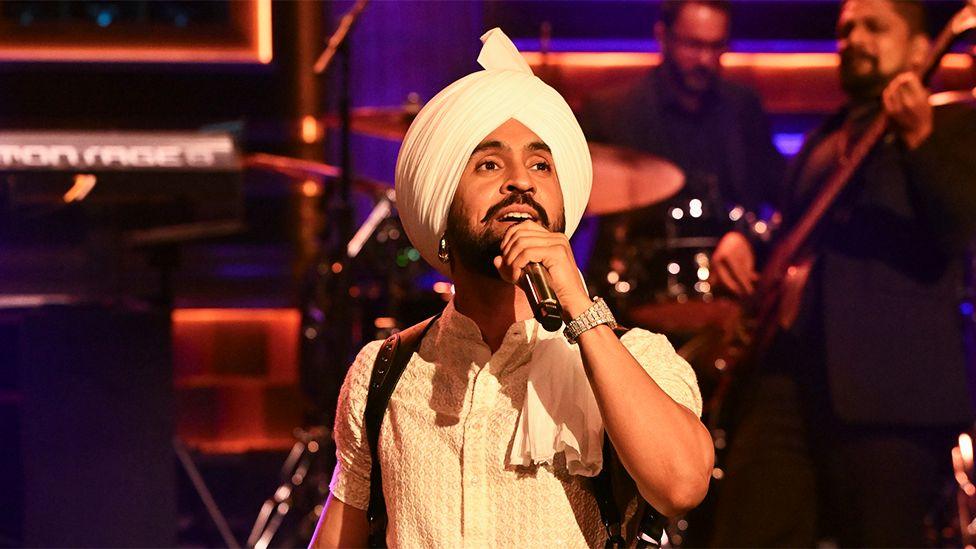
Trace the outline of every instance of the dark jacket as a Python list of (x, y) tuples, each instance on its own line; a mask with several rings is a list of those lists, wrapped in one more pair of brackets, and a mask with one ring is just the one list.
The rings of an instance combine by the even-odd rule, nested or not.
[[(701, 155), (716, 155), (724, 159), (728, 180), (722, 183), (722, 192), (728, 200), (755, 210), (763, 202), (778, 205), (785, 161), (773, 145), (767, 117), (756, 94), (749, 88), (721, 79), (713, 95), (707, 103), (708, 112), (704, 117), (715, 135), (715, 149), (699, 151)], [(675, 154), (674, 137), (662, 124), (664, 110), (677, 108), (659, 67), (654, 68), (635, 86), (601, 92), (588, 100), (578, 115), (588, 140), (631, 148), (675, 161), (684, 169)]]
[[(803, 310), (818, 312), (830, 402), (838, 418), (855, 423), (918, 425), (972, 421), (973, 411), (969, 395), (959, 307), (967, 245), (976, 229), (976, 111), (959, 105), (935, 109), (934, 133), (917, 149), (909, 152), (897, 139), (890, 138), (877, 145), (852, 180), (845, 194), (827, 218), (820, 244), (819, 262), (810, 283)], [(844, 114), (840, 113), (811, 135), (796, 160), (787, 192), (787, 225), (804, 210), (812, 194), (797, 188), (814, 148), (839, 127)]]

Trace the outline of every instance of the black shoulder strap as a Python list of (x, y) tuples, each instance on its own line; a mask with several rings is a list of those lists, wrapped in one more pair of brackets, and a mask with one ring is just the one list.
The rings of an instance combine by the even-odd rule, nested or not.
[(604, 464), (599, 474), (593, 478), (592, 483), (594, 494), (607, 535), (606, 548), (621, 548), (626, 547), (626, 541), (623, 536), (622, 529), (622, 517), (615, 498), (614, 494), (610, 463), (612, 447), (609, 436), (605, 434), (603, 448)]
[[(639, 548), (660, 547), (668, 519), (640, 497), (635, 486), (627, 486), (625, 491), (622, 482), (633, 483), (622, 464), (617, 463), (618, 458), (608, 434), (605, 433), (603, 448), (603, 466), (599, 474), (592, 479), (592, 488), (607, 535), (606, 548), (613, 549), (631, 546)], [(618, 498), (621, 494), (615, 494), (615, 484), (624, 497), (629, 493), (637, 493), (638, 503), (636, 522), (624, 532), (622, 515)], [(614, 331), (618, 339), (623, 337), (630, 329), (618, 326)], [(632, 541), (628, 545), (628, 537)]]
[(385, 538), (387, 518), (378, 453), (378, 443), (381, 426), (391, 396), (412, 355), (419, 347), (420, 342), (440, 315), (440, 314), (391, 336), (384, 342), (376, 358), (371, 375), (364, 416), (364, 423), (371, 459), (370, 488), (370, 497), (367, 512), (367, 517), (369, 524), (369, 547), (385, 547)]

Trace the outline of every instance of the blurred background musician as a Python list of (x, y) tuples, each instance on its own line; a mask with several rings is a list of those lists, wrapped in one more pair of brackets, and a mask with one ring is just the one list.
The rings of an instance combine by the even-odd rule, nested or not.
[[(717, 238), (733, 226), (728, 214), (734, 209), (759, 211), (765, 203), (776, 206), (784, 162), (772, 142), (768, 120), (755, 91), (721, 77), (720, 57), (728, 49), (731, 23), (731, 3), (726, 1), (669, 1), (662, 2), (659, 21), (654, 25), (654, 35), (661, 47), (662, 63), (648, 72), (635, 86), (599, 93), (582, 107), (580, 117), (588, 139), (656, 155), (677, 165), (685, 174), (684, 188), (668, 201), (652, 210), (642, 209), (602, 219), (589, 275), (597, 287), (607, 282), (606, 274), (614, 269), (614, 257), (628, 256), (627, 268), (651, 270), (628, 297), (635, 303), (656, 299), (682, 299), (710, 294), (707, 282), (702, 285), (694, 274), (701, 265), (701, 252), (710, 253)], [(692, 279), (682, 284), (660, 282), (670, 264), (679, 264)], [(637, 249), (636, 254), (619, 249), (625, 243)], [(648, 185), (656, 183), (648, 173)]]
[[(973, 420), (958, 309), (963, 279), (963, 254), (976, 222), (976, 112), (961, 104), (932, 109), (927, 91), (912, 70), (921, 64), (930, 46), (922, 2), (879, 0), (848, 0), (842, 4), (837, 29), (841, 83), (849, 102), (809, 137), (789, 178), (784, 227), (798, 218), (874, 115), (883, 110), (891, 118), (891, 134), (874, 148), (822, 226), (817, 260), (804, 293), (799, 316), (792, 329), (778, 338), (743, 401), (747, 404), (737, 425), (718, 508), (714, 545), (781, 546), (810, 545), (829, 537), (843, 546), (925, 546), (924, 519), (949, 473), (949, 451), (956, 433)], [(717, 278), (738, 294), (750, 293), (755, 276), (751, 247), (737, 234), (725, 237), (714, 255)]]

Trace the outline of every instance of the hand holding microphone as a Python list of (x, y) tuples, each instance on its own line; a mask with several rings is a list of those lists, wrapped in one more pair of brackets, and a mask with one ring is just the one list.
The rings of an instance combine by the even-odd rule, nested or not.
[(531, 221), (526, 221), (511, 227), (504, 236), (501, 245), (502, 256), (495, 258), (495, 264), (504, 279), (519, 285), (527, 295), (535, 317), (547, 331), (558, 331), (564, 320), (574, 317), (573, 313), (580, 314), (592, 304), (580, 277), (567, 237), (562, 233), (554, 233)]
[(562, 324), (562, 307), (555, 293), (551, 288), (548, 272), (540, 262), (530, 262), (524, 269), (519, 284), (526, 293), (536, 319), (547, 331), (554, 332), (558, 330)]

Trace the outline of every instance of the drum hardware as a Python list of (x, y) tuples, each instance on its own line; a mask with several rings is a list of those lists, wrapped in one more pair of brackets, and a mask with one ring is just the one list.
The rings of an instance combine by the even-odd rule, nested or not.
[[(268, 171), (278, 173), (296, 180), (304, 180), (323, 181), (327, 179), (335, 179), (341, 176), (341, 170), (337, 167), (324, 163), (309, 160), (270, 154), (256, 153), (246, 156), (243, 160), (244, 166), (249, 169)], [(352, 182), (352, 190), (381, 198), (391, 189), (388, 184), (357, 176)]]
[[(398, 107), (364, 107), (353, 109), (350, 115), (352, 132), (362, 135), (375, 138), (398, 142), (403, 140), (413, 119), (419, 111), (420, 102), (417, 94), (411, 93), (403, 105)], [(337, 127), (341, 123), (337, 116), (326, 116), (323, 121), (327, 127)]]
[(376, 231), (379, 225), (393, 214), (395, 206), (395, 191), (388, 188), (381, 196), (380, 200), (376, 204), (365, 220), (347, 244), (346, 249), (346, 254), (349, 259), (356, 258), (365, 243)]
[[(301, 335), (303, 347), (324, 350), (331, 340), (323, 340), (336, 320), (329, 313), (336, 305), (336, 299), (348, 298), (347, 316), (351, 325), (361, 326), (375, 316), (368, 329), (376, 332), (352, 332), (357, 340), (384, 338), (404, 323), (412, 323), (413, 319), (400, 319), (401, 304), (415, 297), (409, 289), (415, 286), (410, 279), (420, 262), (420, 253), (407, 244), (396, 216), (394, 190), (386, 185), (366, 180), (355, 180), (352, 189), (370, 195), (374, 201), (372, 209), (348, 241), (330, 247), (342, 253), (321, 256), (306, 288), (316, 293), (316, 298), (304, 300)], [(328, 494), (328, 482), (332, 460), (328, 448), (333, 444), (323, 429), (296, 430), (296, 442), (282, 467), (282, 484), (264, 504), (255, 522), (247, 543), (248, 547), (266, 548), (273, 542), (288, 518), (297, 515), (299, 522), (288, 526), (287, 531), (299, 536), (293, 540), (303, 544), (311, 536), (322, 510), (322, 503)], [(306, 178), (332, 177), (337, 169), (321, 163), (270, 155), (254, 155), (247, 160), (250, 167), (280, 172), (291, 177)], [(371, 306), (388, 296), (388, 303), (378, 308)], [(443, 300), (438, 296), (436, 302), (442, 306)]]
[(240, 545), (235, 538), (223, 513), (220, 509), (184, 442), (178, 437), (173, 437), (173, 444), (174, 452), (191, 482), (197, 495), (204, 506), (211, 520), (217, 529), (225, 545), (230, 549), (240, 549)]
[(260, 153), (254, 153), (244, 158), (244, 166), (251, 169), (266, 170), (276, 172), (298, 179), (305, 178), (338, 178), (342, 171), (337, 167), (314, 161), (276, 155)]
[[(349, 241), (342, 247), (344, 254), (333, 261), (319, 261), (315, 289), (331, 297), (342, 287), (351, 298), (348, 316), (357, 326), (377, 314), (371, 325), (375, 332), (356, 335), (360, 339), (376, 339), (390, 335), (404, 322), (413, 322), (412, 318), (398, 320), (400, 304), (414, 298), (408, 288), (415, 286), (409, 278), (413, 273), (412, 266), (420, 264), (420, 253), (405, 243), (404, 234), (395, 216), (395, 192), (387, 187), (384, 192), (378, 194), (374, 207)], [(296, 430), (296, 441), (281, 469), (282, 483), (264, 503), (256, 519), (247, 542), (247, 547), (265, 549), (272, 544), (299, 545), (310, 539), (323, 510), (333, 463), (330, 434), (327, 429)], [(301, 332), (303, 344), (310, 345), (322, 339), (332, 320), (327, 312), (331, 302), (309, 301), (304, 309)], [(370, 306), (384, 296), (389, 297), (389, 303), (376, 312)], [(347, 286), (336, 282), (340, 276), (352, 281)], [(373, 273), (379, 280), (370, 280), (362, 273)], [(289, 535), (288, 539), (276, 540), (285, 530)], [(442, 307), (443, 301), (438, 297), (435, 301)]]
[[(310, 195), (318, 198), (325, 222), (317, 239), (319, 252), (305, 276), (300, 297), (301, 319), (299, 341), (299, 366), (301, 386), (313, 408), (308, 414), (313, 425), (331, 424), (341, 382), (353, 351), (354, 339), (361, 339), (355, 328), (363, 307), (351, 294), (356, 285), (349, 272), (350, 241), (355, 237), (352, 198), (353, 190), (370, 190), (374, 196), (380, 196), (383, 208), (390, 205), (382, 198), (384, 189), (359, 183), (353, 176), (351, 146), (352, 121), (350, 36), (369, 0), (357, 0), (343, 16), (313, 68), (314, 75), (324, 75), (337, 60), (339, 85), (337, 117), (340, 136), (339, 168), (306, 160), (268, 155), (253, 155), (247, 162), (252, 168), (269, 169), (294, 177), (315, 179), (336, 178), (335, 185), (324, 185), (324, 192), (314, 192)], [(248, 547), (268, 548), (288, 516), (299, 516), (297, 535), (303, 538), (287, 540), (287, 546), (303, 545), (310, 539), (321, 512), (334, 460), (328, 448), (332, 447), (331, 435), (325, 428), (317, 427), (307, 431), (296, 431), (297, 440), (282, 467), (283, 483), (265, 503), (259, 513), (248, 540)], [(355, 251), (359, 256), (364, 240)], [(372, 224), (371, 232), (381, 220)]]
[(328, 471), (322, 471), (322, 461), (319, 456), (331, 446), (331, 432), (324, 428), (319, 427), (308, 430), (296, 430), (296, 440), (280, 471), (281, 484), (270, 498), (265, 501), (256, 519), (246, 544), (248, 548), (267, 549), (292, 508), (302, 508), (313, 504), (313, 511), (305, 515), (297, 529), (301, 543), (310, 538), (323, 510), (323, 503), (328, 493)]

